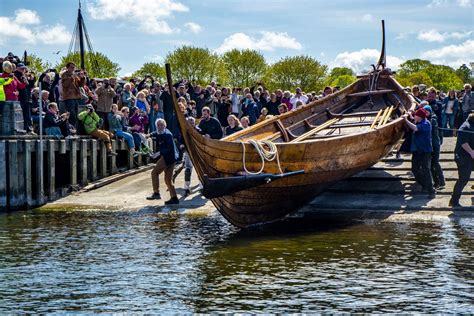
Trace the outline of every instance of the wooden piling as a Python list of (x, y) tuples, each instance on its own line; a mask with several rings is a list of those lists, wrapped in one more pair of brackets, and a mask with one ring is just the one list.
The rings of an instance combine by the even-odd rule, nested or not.
[(18, 142), (14, 140), (8, 142), (8, 162), (9, 166), (8, 170), (9, 190), (9, 205), (12, 207), (17, 207), (21, 206), (21, 200), (19, 196), (20, 192), (19, 184), (18, 180), (19, 180), (18, 157)]
[(46, 193), (48, 197), (48, 200), (53, 200), (56, 198), (55, 191), (55, 164), (56, 166), (55, 159), (55, 140), (48, 140), (47, 143), (47, 171), (48, 185), (46, 189)]
[(104, 143), (105, 142), (100, 142), (100, 152), (99, 156), (100, 162), (100, 173), (101, 177), (106, 177), (107, 175), (107, 154), (106, 147)]
[(84, 186), (88, 183), (88, 176), (87, 155), (88, 150), (87, 145), (87, 140), (81, 140), (80, 143), (80, 149), (79, 153), (80, 159), (79, 157), (80, 165), (80, 184)]
[(70, 184), (73, 185), (77, 185), (77, 149), (78, 145), (76, 140), (71, 140), (70, 147)]
[(36, 200), (35, 204), (39, 205), (43, 204), (44, 200), (44, 183), (43, 168), (41, 154), (42, 156), (42, 149), (41, 144), (39, 140), (38, 139), (35, 143), (36, 157), (35, 174), (36, 172)]
[(32, 176), (32, 168), (31, 153), (33, 150), (33, 144), (31, 140), (25, 140), (24, 143), (24, 153), (23, 151), (24, 159), (23, 177), (25, 180), (25, 191), (26, 203), (29, 207), (35, 205), (32, 193), (33, 184), (31, 174)]
[[(111, 165), (110, 167), (110, 171), (112, 175), (117, 173), (118, 172), (116, 164), (116, 156), (112, 155), (110, 158)], [(112, 140), (111, 146), (112, 144), (112, 150), (113, 152), (117, 152), (117, 142), (116, 140)]]
[(7, 153), (5, 141), (0, 141), (0, 210), (6, 210), (8, 205), (7, 202), (7, 158), (6, 153)]
[(97, 179), (97, 153), (98, 149), (97, 144), (97, 140), (93, 139), (92, 141), (91, 139), (91, 180), (94, 181)]

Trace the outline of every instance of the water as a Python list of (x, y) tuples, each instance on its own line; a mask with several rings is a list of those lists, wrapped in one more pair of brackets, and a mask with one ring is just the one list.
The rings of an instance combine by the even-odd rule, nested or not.
[(243, 232), (226, 223), (219, 215), (199, 216), (172, 213), (162, 214), (151, 211), (133, 212), (89, 211), (37, 211), (0, 215), (0, 313), (16, 313), (80, 311), (85, 312), (152, 312), (156, 313), (185, 312), (339, 312), (418, 312), (429, 313), (452, 312), (474, 312), (474, 219), (430, 223), (385, 223), (373, 222), (342, 226), (321, 227), (314, 223), (291, 221), (277, 227)]

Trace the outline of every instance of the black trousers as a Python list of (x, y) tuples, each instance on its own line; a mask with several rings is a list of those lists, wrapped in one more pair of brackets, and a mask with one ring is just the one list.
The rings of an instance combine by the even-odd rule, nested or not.
[(31, 103), (26, 101), (21, 101), (20, 103), (22, 110), (23, 114), (24, 128), (26, 131), (26, 132), (30, 132), (34, 130), (33, 129), (31, 114)]
[(424, 187), (422, 188), (426, 190), (430, 193), (434, 192), (431, 170), (431, 153), (424, 153), (414, 152), (412, 155), (412, 171), (414, 175), (416, 181)]
[(468, 182), (470, 178), (471, 172), (474, 166), (473, 159), (470, 157), (456, 155), (455, 159), (458, 169), (458, 179), (455, 184), (453, 191), (452, 197), (452, 201), (458, 203), (464, 188)]
[(443, 171), (439, 161), (440, 152), (438, 151), (433, 151), (431, 154), (431, 169), (434, 185), (435, 187), (439, 186), (443, 186), (445, 185), (445, 181)]
[(78, 128), (78, 124), (77, 121), (78, 121), (77, 117), (79, 109), (79, 100), (77, 99), (70, 99), (64, 101), (65, 105), (65, 110), (70, 113), (69, 121), (71, 125), (73, 125), (76, 129)]

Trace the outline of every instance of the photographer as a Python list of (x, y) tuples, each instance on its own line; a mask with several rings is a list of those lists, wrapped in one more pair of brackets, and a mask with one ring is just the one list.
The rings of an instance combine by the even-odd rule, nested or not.
[(97, 113), (96, 114), (92, 105), (88, 104), (86, 107), (86, 110), (82, 111), (78, 116), (79, 121), (83, 123), (86, 133), (96, 138), (103, 140), (105, 144), (107, 149), (108, 155), (117, 155), (117, 153), (112, 151), (111, 141), (113, 137), (113, 134), (109, 132), (104, 130), (98, 129), (98, 125), (100, 121), (100, 118)]
[(65, 124), (66, 116), (64, 115), (61, 117), (58, 115), (59, 111), (56, 103), (53, 102), (48, 105), (48, 109), (44, 118), (44, 130), (46, 135), (50, 135), (55, 136), (59, 139), (64, 136), (61, 130), (61, 126)]
[(62, 73), (61, 77), (62, 87), (62, 98), (65, 104), (66, 111), (70, 113), (71, 123), (73, 125), (77, 128), (77, 122), (76, 117), (78, 112), (79, 102), (82, 96), (79, 88), (85, 84), (85, 77), (80, 77), (75, 71), (76, 67), (74, 63), (68, 62), (66, 65), (66, 70)]
[(99, 117), (103, 120), (104, 124), (104, 129), (108, 129), (107, 116), (113, 103), (113, 100), (116, 95), (114, 88), (110, 84), (109, 79), (103, 79), (102, 85), (97, 88), (96, 93), (98, 97), (97, 106), (97, 113)]
[(23, 112), (24, 128), (28, 133), (32, 133), (33, 129), (31, 115), (31, 93), (29, 77), (31, 80), (32, 78), (31, 74), (28, 74), (27, 67), (23, 63), (19, 63), (16, 70), (15, 70), (14, 74), (18, 81), (22, 83), (18, 87), (18, 102), (19, 100)]

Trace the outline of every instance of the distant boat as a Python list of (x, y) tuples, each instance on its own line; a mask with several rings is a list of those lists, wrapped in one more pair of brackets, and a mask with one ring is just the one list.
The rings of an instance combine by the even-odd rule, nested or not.
[[(408, 110), (414, 108), (416, 102), (393, 77), (389, 69), (385, 69), (385, 40), (383, 39), (381, 57), (371, 73), (359, 77), (357, 81), (336, 93), (306, 105), (299, 109), (276, 116), (220, 140), (206, 138), (188, 123), (179, 108), (174, 95), (174, 105), (183, 138), (198, 176), (204, 187), (203, 194), (210, 199), (221, 214), (231, 223), (242, 228), (272, 222), (280, 219), (304, 206), (331, 185), (373, 165), (390, 152), (401, 139), (404, 133), (404, 120), (401, 116)], [(273, 161), (266, 161), (261, 174), (250, 174), (244, 171), (258, 172), (262, 166), (262, 159), (256, 148), (267, 152), (273, 150)], [(172, 87), (171, 66), (167, 64), (168, 85)]]

